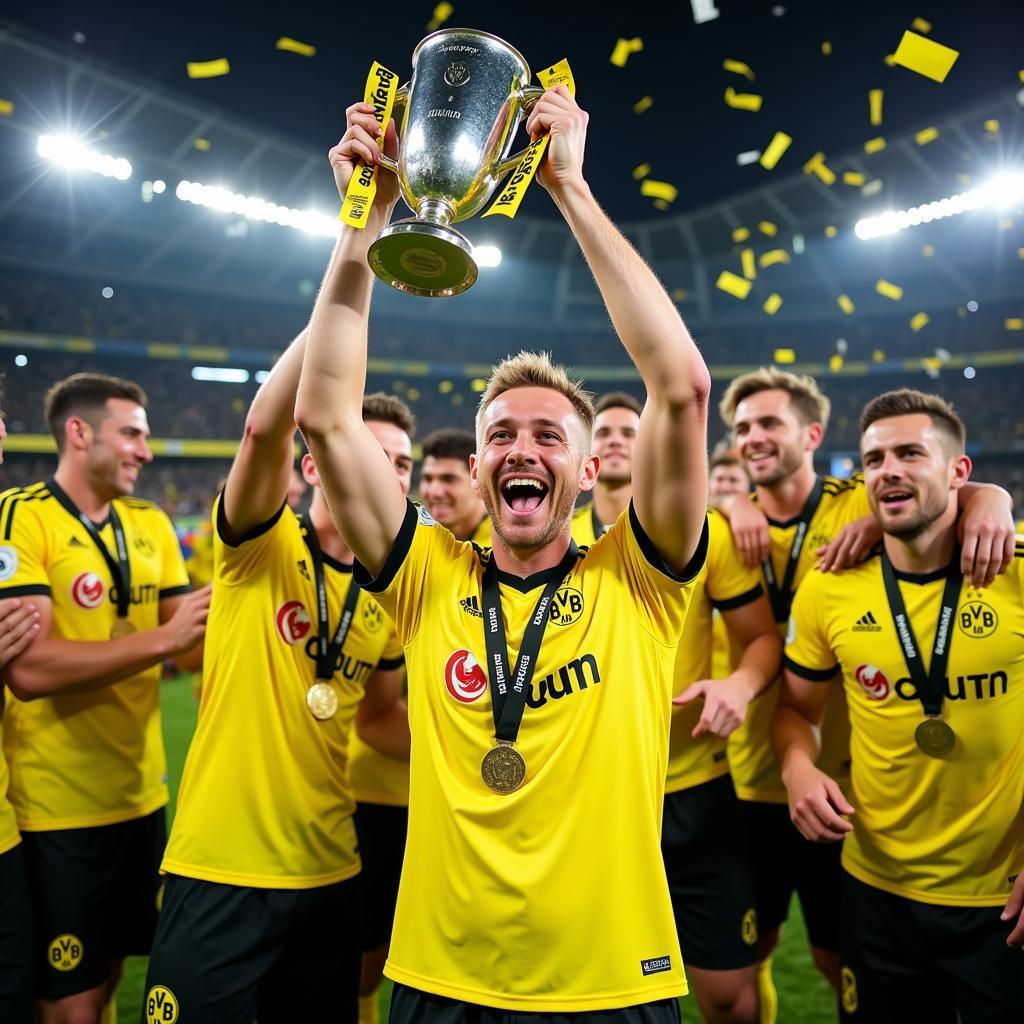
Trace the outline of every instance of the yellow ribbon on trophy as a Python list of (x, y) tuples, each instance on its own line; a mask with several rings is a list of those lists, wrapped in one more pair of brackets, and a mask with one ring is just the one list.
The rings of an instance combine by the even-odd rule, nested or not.
[[(544, 135), (529, 147), (505, 186), (491, 206), (481, 217), (501, 214), (514, 219), (524, 195), (543, 157), (549, 142), (549, 135)], [(537, 73), (537, 79), (546, 91), (563, 83), (567, 86), (571, 95), (575, 96), (575, 83), (566, 58), (551, 67)]]
[[(356, 166), (349, 183), (338, 219), (348, 225), (360, 229), (365, 226), (366, 218), (373, 204), (377, 189), (377, 177), (380, 169), (378, 165), (368, 165), (361, 160)], [(395, 99), (399, 85), (398, 75), (374, 61), (369, 74), (364, 91), (364, 102), (373, 105), (375, 119), (385, 132), (391, 117)], [(382, 150), (385, 138), (383, 134), (379, 139)]]

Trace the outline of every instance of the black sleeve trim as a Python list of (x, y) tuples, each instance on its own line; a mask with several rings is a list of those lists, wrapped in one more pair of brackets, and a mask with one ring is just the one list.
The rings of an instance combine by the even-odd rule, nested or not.
[(747, 605), (758, 599), (764, 592), (762, 585), (758, 582), (755, 586), (746, 592), (730, 598), (722, 600), (711, 599), (712, 606), (720, 611), (730, 611)]
[(378, 661), (376, 668), (380, 670), (392, 670), (400, 668), (406, 663), (404, 654), (394, 658), (383, 658)]
[(161, 589), (158, 594), (158, 599), (163, 600), (184, 595), (192, 592), (193, 587), (189, 584), (188, 584)]
[(26, 584), (6, 588), (0, 587), (0, 599), (34, 595), (51, 597), (52, 593), (50, 586), (45, 584)]
[(265, 522), (257, 525), (247, 531), (234, 543), (227, 538), (226, 532), (231, 529), (224, 510), (224, 500), (226, 491), (222, 491), (217, 506), (217, 514), (216, 525), (218, 536), (225, 545), (234, 548), (240, 547), (245, 543), (255, 539), (262, 535), (274, 527), (283, 513), (287, 503), (283, 502), (275, 515)]
[(793, 660), (789, 656), (784, 656), (784, 664), (786, 668), (802, 678), (815, 682), (826, 682), (832, 680), (839, 669), (838, 664), (829, 669), (812, 669), (804, 666)]
[(407, 499), (407, 511), (394, 544), (378, 576), (374, 578), (370, 572), (356, 560), (353, 567), (354, 579), (358, 586), (370, 593), (380, 593), (387, 589), (395, 578), (410, 550), (417, 526), (418, 514), (416, 506)]
[(632, 499), (629, 505), (629, 521), (641, 550), (649, 564), (673, 581), (680, 583), (687, 583), (693, 580), (703, 567), (706, 560), (709, 541), (709, 530), (706, 516), (705, 516), (701, 535), (695, 551), (689, 562), (679, 575), (666, 564), (661, 554), (644, 530), (637, 516)]

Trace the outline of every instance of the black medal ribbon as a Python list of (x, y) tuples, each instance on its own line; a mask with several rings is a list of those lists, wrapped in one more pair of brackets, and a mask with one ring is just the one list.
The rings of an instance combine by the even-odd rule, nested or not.
[(47, 487), (61, 506), (81, 524), (103, 557), (111, 574), (116, 591), (117, 615), (119, 619), (127, 619), (130, 600), (131, 578), (131, 570), (124, 531), (113, 501), (109, 506), (109, 519), (114, 536), (117, 553), (116, 561), (105, 544), (96, 525), (87, 515), (79, 510), (70, 497), (52, 477), (47, 483)]
[(332, 636), (330, 630), (323, 555), (314, 525), (308, 520), (300, 519), (304, 527), (304, 538), (313, 563), (317, 602), (318, 622), (316, 668), (316, 679), (330, 681), (333, 677), (338, 656), (342, 651), (352, 623), (360, 592), (354, 578), (350, 578), (349, 587), (338, 625)]
[(595, 505), (592, 502), (591, 507), (591, 513), (592, 531), (596, 540), (600, 539), (605, 531), (604, 523), (603, 525), (597, 517)]
[(927, 717), (940, 716), (943, 700), (943, 687), (949, 658), (954, 617), (964, 578), (959, 568), (960, 560), (959, 550), (955, 549), (946, 576), (930, 665), (925, 670), (920, 651), (892, 565), (886, 553), (881, 554), (882, 575), (888, 601), (907, 669), (913, 681)]
[(779, 585), (770, 554), (762, 563), (767, 589), (776, 623), (784, 623), (788, 621), (794, 594), (793, 586), (798, 564), (806, 538), (810, 523), (820, 503), (823, 492), (823, 480), (817, 476), (814, 486), (797, 519), (797, 530), (789, 553), (781, 588)]
[(570, 540), (569, 547), (540, 596), (525, 629), (514, 676), (510, 675), (508, 647), (502, 612), (498, 572), (493, 553), (483, 573), (482, 588), (482, 601), (484, 616), (484, 635), (488, 661), (487, 672), (492, 700), (492, 712), (495, 724), (495, 737), (498, 741), (514, 743), (518, 735), (549, 616), (551, 601), (578, 558), (577, 545)]

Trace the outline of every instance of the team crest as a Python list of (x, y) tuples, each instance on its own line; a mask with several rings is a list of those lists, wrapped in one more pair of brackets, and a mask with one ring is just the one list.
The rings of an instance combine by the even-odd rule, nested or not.
[(140, 554), (147, 558), (154, 557), (156, 553), (156, 549), (154, 543), (147, 537), (140, 536), (133, 539), (133, 545)]
[(859, 665), (855, 674), (858, 683), (868, 698), (877, 701), (885, 700), (891, 692), (891, 686), (889, 681), (882, 671), (873, 665)]
[(155, 985), (149, 991), (146, 998), (146, 1024), (174, 1024), (178, 1020), (179, 1008), (176, 998), (171, 990), (165, 986)]
[(990, 636), (997, 630), (999, 620), (996, 612), (990, 605), (980, 600), (973, 600), (965, 603), (958, 611), (957, 620), (960, 631), (965, 635), (971, 638), (985, 638)]
[(71, 585), (70, 594), (72, 599), (77, 606), (86, 609), (95, 609), (103, 603), (105, 596), (105, 585), (101, 577), (95, 573), (90, 572), (77, 574)]
[(75, 935), (66, 933), (58, 936), (48, 945), (47, 960), (51, 967), (61, 972), (69, 972), (73, 970), (80, 964), (83, 954), (83, 947), (81, 942)]
[(17, 571), (18, 567), (18, 558), (16, 549), (10, 546), (5, 545), (0, 547), (0, 582), (5, 581), (13, 577)]
[(550, 622), (556, 625), (569, 625), (577, 621), (582, 615), (584, 608), (583, 594), (574, 587), (565, 586), (556, 591), (550, 607), (549, 616)]
[(275, 626), (279, 636), (289, 645), (296, 645), (303, 641), (310, 633), (312, 626), (311, 618), (301, 602), (297, 601), (287, 601), (278, 608), (275, 614)]
[(445, 667), (445, 682), (450, 695), (461, 703), (471, 703), (477, 700), (486, 692), (488, 683), (486, 673), (472, 654), (463, 648), (450, 654)]
[(741, 937), (744, 943), (749, 946), (753, 946), (757, 943), (758, 937), (756, 909), (752, 907), (747, 910), (742, 919), (741, 926)]
[(844, 1011), (848, 1014), (852, 1014), (857, 1011), (859, 1004), (855, 974), (849, 967), (843, 966), (841, 970), (841, 1000)]
[(372, 600), (365, 600), (362, 604), (361, 614), (364, 626), (369, 633), (377, 633), (382, 627), (384, 623), (384, 614), (378, 603)]

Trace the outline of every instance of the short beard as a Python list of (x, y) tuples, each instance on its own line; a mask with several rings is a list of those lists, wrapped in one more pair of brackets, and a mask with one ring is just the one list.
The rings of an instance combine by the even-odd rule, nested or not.
[[(515, 539), (505, 528), (494, 506), (492, 496), (488, 490), (481, 488), (481, 494), (493, 531), (507, 548), (513, 551), (526, 553), (540, 549), (559, 537), (571, 520), (575, 504), (576, 495), (570, 495), (568, 491), (564, 491), (559, 499), (559, 503), (548, 520), (537, 528), (535, 536)], [(498, 495), (497, 502), (503, 500)]]
[(803, 462), (802, 454), (787, 448), (779, 447), (777, 455), (777, 467), (774, 473), (766, 478), (759, 477), (755, 468), (748, 460), (746, 464), (751, 480), (755, 482), (756, 486), (770, 487), (786, 479), (800, 469)]
[(902, 541), (912, 541), (926, 532), (945, 513), (945, 505), (935, 511), (924, 507), (914, 518), (909, 521), (899, 524), (895, 527), (890, 527), (883, 524), (883, 532), (886, 534)]

